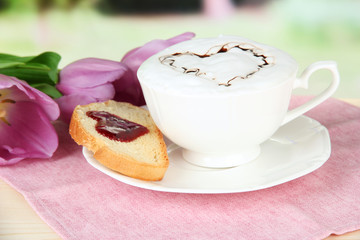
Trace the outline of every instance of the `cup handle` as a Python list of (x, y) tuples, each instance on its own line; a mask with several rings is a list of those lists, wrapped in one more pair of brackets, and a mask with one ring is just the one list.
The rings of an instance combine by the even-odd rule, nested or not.
[(336, 90), (339, 84), (340, 80), (339, 72), (338, 71), (336, 62), (332, 61), (319, 61), (321, 62), (316, 62), (307, 67), (303, 72), (300, 77), (295, 80), (293, 87), (293, 89), (300, 87), (307, 89), (308, 87), (308, 82), (311, 75), (316, 71), (321, 69), (325, 69), (329, 70), (332, 74), (332, 81), (329, 87), (327, 88), (318, 95), (313, 98), (307, 102), (296, 108), (288, 111), (281, 125), (283, 125), (298, 117), (316, 106), (323, 102), (331, 96)]

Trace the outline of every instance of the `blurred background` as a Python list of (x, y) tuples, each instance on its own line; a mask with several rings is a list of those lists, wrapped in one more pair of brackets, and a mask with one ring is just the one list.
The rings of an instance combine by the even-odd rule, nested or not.
[[(218, 0), (89, 0), (0, 0), (0, 52), (22, 56), (36, 55), (46, 51), (55, 51), (62, 56), (60, 68), (76, 60), (87, 57), (95, 57), (116, 60), (120, 60), (128, 50), (140, 46), (153, 39), (166, 39), (187, 31), (192, 31), (199, 37), (215, 37), (221, 34), (238, 35), (277, 47), (289, 53), (298, 61), (300, 72), (313, 62), (323, 60), (335, 60), (338, 64), (341, 76), (341, 84), (334, 96), (342, 98), (360, 98), (360, 0), (354, 0)], [(296, 94), (314, 94), (327, 85), (330, 74), (325, 71), (318, 71), (311, 79), (309, 91), (296, 90)]]

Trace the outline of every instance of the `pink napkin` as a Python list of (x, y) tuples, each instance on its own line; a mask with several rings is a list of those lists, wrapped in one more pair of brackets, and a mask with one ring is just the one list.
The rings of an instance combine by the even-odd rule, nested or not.
[[(297, 239), (321, 239), (332, 233), (340, 234), (360, 228), (360, 109), (334, 99), (330, 99), (311, 111), (307, 115), (321, 122), (330, 132), (332, 147), (331, 157), (321, 168), (303, 177), (271, 188), (251, 192), (228, 194), (186, 194), (159, 192), (133, 187), (110, 178), (89, 165), (82, 155), (82, 148), (73, 142), (67, 132), (67, 126), (59, 122), (55, 123), (60, 139), (60, 146), (55, 155), (49, 160), (25, 160), (12, 167), (0, 167), (0, 176), (19, 191), (40, 216), (64, 239), (192, 239)], [(307, 98), (297, 97), (292, 100), (293, 106), (302, 102)]]

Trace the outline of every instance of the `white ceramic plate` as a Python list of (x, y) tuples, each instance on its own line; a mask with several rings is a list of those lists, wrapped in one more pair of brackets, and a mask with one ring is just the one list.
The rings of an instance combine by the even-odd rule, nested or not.
[(171, 142), (167, 142), (170, 164), (163, 180), (159, 181), (149, 182), (131, 178), (111, 170), (101, 164), (93, 157), (93, 153), (83, 147), (83, 153), (86, 159), (92, 166), (111, 177), (127, 184), (147, 189), (169, 192), (194, 193), (228, 193), (252, 191), (270, 187), (287, 182), (305, 175), (319, 168), (328, 160), (331, 150), (330, 139), (327, 129), (318, 122), (308, 117), (302, 116), (283, 126), (267, 141), (261, 145), (261, 153), (258, 158), (246, 164), (236, 167), (224, 169), (212, 169), (195, 166), (187, 162), (182, 158), (181, 149)]

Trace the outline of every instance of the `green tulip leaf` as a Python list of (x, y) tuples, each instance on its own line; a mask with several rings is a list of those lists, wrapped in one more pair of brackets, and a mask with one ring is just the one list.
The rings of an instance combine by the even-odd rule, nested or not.
[(42, 83), (38, 84), (32, 84), (31, 86), (43, 92), (49, 96), (53, 98), (58, 98), (62, 96), (62, 95), (56, 88), (56, 87), (45, 83)]
[(28, 56), (22, 57), (8, 54), (0, 53), (0, 73), (8, 76), (12, 76), (25, 81), (52, 97), (58, 97), (62, 95), (55, 87), (59, 80), (58, 76), (59, 72), (58, 65), (61, 59), (60, 55), (54, 52), (45, 52), (35, 56)]

